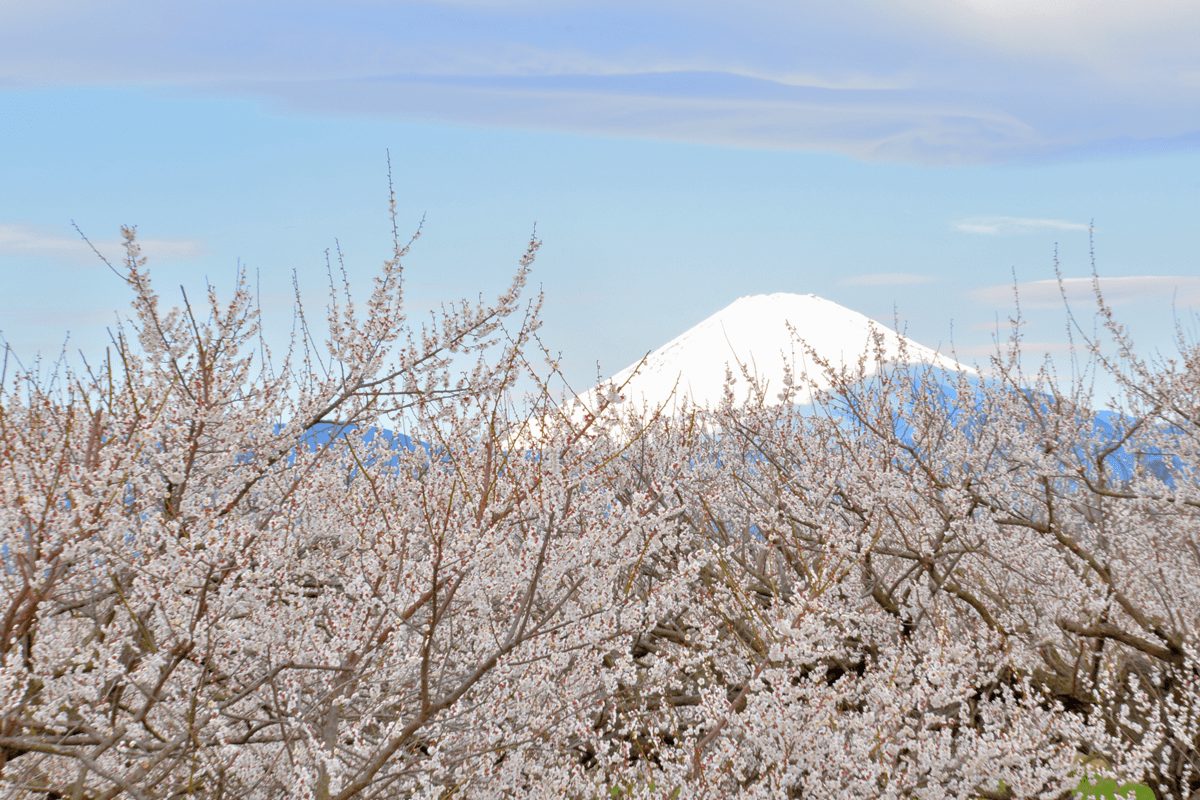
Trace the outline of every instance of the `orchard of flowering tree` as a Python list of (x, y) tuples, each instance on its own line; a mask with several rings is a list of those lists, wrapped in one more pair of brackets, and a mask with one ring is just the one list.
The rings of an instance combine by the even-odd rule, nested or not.
[[(1083, 351), (1122, 391), (1111, 411), (1099, 412), (1085, 382), (1066, 387), (1050, 369), (1023, 371), (1018, 334), (979, 375), (882, 366), (829, 364), (815, 405), (771, 401), (644, 415), (620, 402), (621, 386), (558, 403), (556, 362), (538, 338), (540, 299), (522, 299), (537, 242), (532, 240), (509, 289), (492, 302), (460, 302), (426, 325), (409, 322), (402, 301), (402, 241), (360, 307), (339, 286), (319, 327), (299, 310), (290, 349), (270, 351), (249, 288), (168, 303), (156, 292), (132, 230), (126, 232), (126, 260), (114, 266), (131, 291), (132, 309), (102, 360), (63, 366), (51, 376), (6, 362), (0, 417), (0, 796), (16, 798), (803, 798), (1070, 798), (1090, 782), (1140, 783), (1167, 799), (1200, 793), (1200, 347), (1182, 338), (1175, 359), (1143, 360), (1102, 298), (1098, 310), (1106, 338)], [(416, 446), (380, 435), (404, 418)]]

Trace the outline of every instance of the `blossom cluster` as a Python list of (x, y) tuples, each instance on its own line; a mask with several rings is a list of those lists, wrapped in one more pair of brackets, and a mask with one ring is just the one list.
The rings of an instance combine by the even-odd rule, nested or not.
[[(1113, 412), (1095, 412), (1084, 385), (1062, 389), (1051, 372), (1023, 373), (1018, 348), (998, 352), (985, 378), (905, 366), (823, 365), (829, 379), (811, 408), (768, 401), (675, 413), (623, 407), (619, 386), (561, 403), (550, 388), (558, 366), (538, 339), (539, 298), (521, 301), (537, 241), (521, 257), (511, 287), (492, 302), (460, 302), (423, 327), (406, 318), (401, 289), (405, 244), (383, 266), (361, 313), (339, 287), (317, 338), (300, 310), (290, 349), (276, 356), (264, 344), (253, 294), (242, 281), (229, 299), (163, 308), (131, 230), (120, 272), (133, 294), (132, 311), (103, 363), (6, 376), (0, 406), (0, 795), (17, 798), (762, 797), (1000, 798), (1069, 796), (1082, 779), (1102, 775), (1147, 782), (1163, 797), (1190, 797), (1200, 786), (1200, 350), (1184, 345), (1177, 360), (1145, 363), (1101, 304), (1116, 355), (1095, 347), (1092, 362), (1121, 382), (1124, 400)], [(413, 437), (385, 435), (403, 420)]]

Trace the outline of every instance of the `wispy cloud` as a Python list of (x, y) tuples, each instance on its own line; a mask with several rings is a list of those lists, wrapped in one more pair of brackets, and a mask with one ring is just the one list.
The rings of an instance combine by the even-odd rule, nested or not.
[(826, 86), (802, 86), (731, 72), (658, 72), (500, 76), (391, 76), (372, 80), (263, 82), (252, 89), (300, 109), (328, 112), (372, 114), (384, 109), (403, 109), (409, 114), (475, 125), (496, 125), (519, 120), (520, 125), (554, 130), (761, 148), (837, 151), (868, 160), (902, 160), (945, 163), (978, 160), (986, 150), (990, 157), (1019, 152), (1030, 144), (1033, 133), (1022, 121), (999, 112), (966, 106), (929, 103), (904, 90), (837, 89)]
[[(1111, 306), (1150, 300), (1159, 303), (1188, 307), (1200, 305), (1200, 277), (1187, 276), (1134, 275), (1128, 276), (1100, 277), (1095, 283), (1092, 277), (1065, 277), (1060, 284), (1057, 280), (1042, 280), (1018, 283), (1015, 288), (1022, 307), (1033, 308), (1061, 307), (1064, 295), (1069, 303), (1088, 303), (1093, 300), (1096, 282), (1104, 298)], [(1001, 284), (976, 290), (973, 295), (976, 300), (988, 304), (1005, 307), (1012, 306), (1014, 288), (1012, 284)]]
[(914, 273), (885, 272), (881, 273), (871, 273), (851, 276), (839, 281), (840, 285), (849, 286), (878, 287), (918, 285), (932, 282), (933, 278), (928, 275)]
[[(820, 150), (893, 161), (977, 162), (1040, 157), (1061, 153), (1194, 147), (1200, 135), (1200, 55), (1193, 44), (1200, 33), (1200, 8), (1166, 0), (1098, 4), (1082, 0), (987, 2), (900, 0), (890, 4), (853, 0), (819, 6), (765, 0), (676, 2), (497, 0), (429, 0), (404, 4), (362, 0), (331, 4), (308, 0), (212, 1), (201, 5), (119, 0), (100, 5), (79, 0), (48, 0), (35, 4), (0, 4), (0, 85), (161, 85), (262, 97), (326, 114), (359, 113), (761, 147)], [(266, 40), (246, 33), (267, 26), (276, 34)], [(119, 37), (140, 46), (114, 49), (108, 43)]]
[[(17, 255), (39, 255), (76, 261), (96, 258), (90, 247), (78, 234), (71, 232), (57, 232), (43, 228), (25, 225), (0, 223), (0, 254)], [(204, 253), (204, 249), (199, 242), (183, 239), (138, 238), (145, 254), (153, 258), (184, 259), (197, 257)], [(121, 242), (116, 238), (91, 239), (97, 250), (111, 260), (119, 260), (123, 251)]]
[(1052, 218), (1038, 218), (1003, 216), (985, 216), (962, 219), (954, 224), (955, 229), (964, 233), (986, 235), (999, 235), (1022, 234), (1048, 230), (1052, 231), (1085, 232), (1089, 230), (1089, 224)]

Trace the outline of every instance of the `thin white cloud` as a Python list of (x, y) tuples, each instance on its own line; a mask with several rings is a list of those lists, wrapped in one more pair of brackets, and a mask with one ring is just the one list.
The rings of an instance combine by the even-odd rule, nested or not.
[[(76, 261), (96, 258), (90, 247), (77, 233), (58, 233), (42, 228), (25, 225), (0, 223), (0, 255), (29, 255), (46, 256)], [(139, 238), (139, 243), (147, 257), (166, 259), (185, 259), (198, 257), (204, 253), (204, 249), (200, 243), (192, 240), (178, 239)], [(123, 251), (121, 242), (115, 238), (91, 239), (97, 250), (111, 260), (119, 260)]]
[(1047, 231), (1087, 232), (1090, 224), (1051, 218), (1038, 218), (1003, 216), (970, 217), (956, 222), (954, 228), (960, 232), (983, 235), (999, 235), (1020, 234)]
[(55, 336), (50, 337), (52, 341), (58, 335), (60, 330), (63, 334), (70, 330), (78, 330), (88, 327), (102, 327), (106, 324), (113, 322), (118, 316), (115, 312), (107, 310), (103, 311), (86, 307), (57, 305), (53, 308), (8, 307), (0, 306), (0, 312), (7, 322), (19, 323), (31, 329), (38, 329), (44, 332), (55, 331)]
[(896, 7), (949, 35), (969, 39), (974, 45), (1026, 57), (1038, 57), (1094, 69), (1114, 78), (1140, 78), (1148, 70), (1168, 68), (1177, 53), (1190, 46), (1200, 20), (1200, 6), (1178, 0), (1140, 0), (1136, 3), (1086, 0), (897, 0)]
[(918, 285), (932, 282), (933, 278), (927, 275), (912, 273), (885, 272), (881, 273), (870, 273), (847, 277), (840, 281), (840, 285), (849, 286), (878, 287)]
[(477, 125), (496, 125), (499, 109), (525, 126), (565, 131), (762, 148), (836, 151), (871, 160), (961, 163), (1016, 154), (1033, 145), (1034, 133), (1019, 120), (986, 110), (914, 101), (898, 92), (803, 88), (726, 73), (650, 73), (637, 75), (504, 77), (500, 78), (394, 78), (369, 81), (265, 83), (254, 90), (301, 109), (371, 114), (396, 107), (418, 116)]
[[(649, 5), (631, 0), (428, 0), (410, 3), (358, 0), (332, 4), (309, 0), (212, 1), (194, 5), (128, 0), (99, 4), (74, 0), (44, 0), (35, 4), (0, 3), (0, 86), (156, 85), (260, 97), (324, 114), (377, 114), (407, 118), (759, 147), (833, 151), (871, 159), (913, 162), (968, 163), (1039, 158), (1065, 153), (1130, 152), (1200, 147), (1200, 4), (1155, 0), (1126, 3), (1073, 0), (901, 0), (888, 4), (858, 0), (816, 6), (751, 0), (738, 4), (674, 0)], [(136, 48), (111, 48), (116, 39), (140, 42)], [(267, 26), (274, 34), (266, 39), (245, 34)]]
[[(1126, 276), (1102, 277), (1098, 279), (1099, 288), (1106, 302), (1112, 305), (1121, 305), (1139, 301), (1152, 301), (1168, 306), (1172, 303), (1179, 307), (1200, 306), (1200, 276), (1134, 275)], [(1068, 302), (1075, 304), (1086, 304), (1094, 301), (1094, 279), (1090, 277), (1063, 278), (1061, 285), (1057, 280), (1042, 280), (1018, 283), (1015, 289), (1022, 308), (1061, 308), (1064, 294)], [(1013, 304), (1013, 284), (1001, 284), (976, 290), (972, 297), (983, 303), (1006, 308)]]

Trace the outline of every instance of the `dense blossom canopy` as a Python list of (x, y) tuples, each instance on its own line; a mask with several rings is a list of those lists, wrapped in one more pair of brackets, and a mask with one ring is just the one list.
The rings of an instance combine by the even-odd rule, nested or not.
[[(1021, 373), (1018, 340), (994, 359), (986, 378), (827, 364), (814, 409), (766, 398), (745, 405), (642, 417), (622, 408), (619, 387), (558, 405), (551, 400), (556, 364), (537, 339), (539, 302), (520, 301), (536, 240), (522, 259), (511, 288), (493, 302), (462, 302), (422, 327), (404, 317), (399, 242), (360, 313), (346, 291), (331, 298), (323, 347), (300, 312), (291, 350), (273, 357), (262, 341), (253, 295), (241, 284), (230, 301), (163, 307), (130, 230), (121, 274), (133, 292), (132, 314), (103, 362), (43, 376), (9, 367), (0, 409), (0, 787), (3, 797), (116, 798), (671, 797), (1068, 797), (1083, 778), (1145, 781), (1163, 797), (1190, 797), (1200, 785), (1200, 348), (1182, 342), (1178, 360), (1146, 364), (1102, 305), (1116, 355), (1091, 354), (1125, 389), (1117, 414), (1097, 414), (1083, 385), (1063, 391), (1049, 371)], [(403, 417), (411, 423), (416, 446), (375, 434)], [(542, 391), (520, 405), (512, 397), (531, 378)]]

